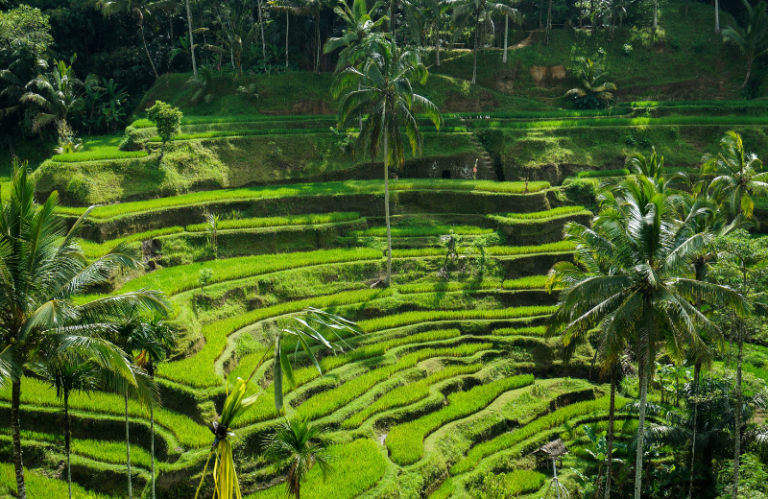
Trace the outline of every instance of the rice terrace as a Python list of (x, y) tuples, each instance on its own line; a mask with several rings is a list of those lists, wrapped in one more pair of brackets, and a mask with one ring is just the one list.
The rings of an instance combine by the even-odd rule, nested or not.
[(0, 499), (768, 499), (768, 14), (767, 0), (76, 0), (0, 0)]

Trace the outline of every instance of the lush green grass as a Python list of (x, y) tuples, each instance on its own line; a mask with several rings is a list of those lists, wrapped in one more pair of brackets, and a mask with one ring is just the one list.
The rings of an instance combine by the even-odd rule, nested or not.
[[(68, 497), (68, 485), (66, 481), (50, 478), (37, 471), (33, 471), (29, 469), (25, 468), (25, 485), (28, 498), (64, 498)], [(16, 497), (16, 483), (14, 465), (10, 463), (0, 463), (0, 497)], [(74, 499), (113, 499), (113, 497), (86, 490), (76, 483), (73, 483), (72, 490)]]
[(535, 327), (511, 328), (504, 328), (493, 330), (492, 334), (495, 336), (544, 336), (546, 330), (546, 326), (537, 326)]
[(401, 386), (383, 395), (363, 410), (344, 420), (341, 428), (350, 429), (359, 427), (369, 418), (375, 414), (399, 407), (404, 407), (427, 397), (430, 392), (430, 386), (443, 380), (477, 372), (483, 367), (478, 364), (464, 366), (460, 365), (447, 367), (425, 378), (412, 383)]
[(86, 151), (71, 153), (59, 154), (52, 157), (51, 160), (55, 162), (66, 163), (86, 162), (93, 161), (137, 158), (148, 157), (147, 151), (121, 151), (116, 149), (112, 150), (106, 150)]
[[(252, 218), (228, 220), (220, 220), (217, 226), (218, 230), (271, 227), (298, 225), (310, 225), (352, 221), (360, 218), (360, 214), (355, 212), (334, 212), (325, 214), (293, 215), (278, 217), (256, 218)], [(204, 223), (185, 226), (186, 232), (199, 232), (208, 230), (210, 224)]]
[[(330, 130), (316, 129), (293, 128), (289, 129), (251, 129), (229, 130), (218, 130), (196, 133), (182, 133), (173, 137), (171, 141), (179, 141), (212, 138), (250, 136), (267, 135), (309, 135), (320, 134), (327, 135), (331, 133)], [(151, 142), (160, 143), (161, 139), (158, 135), (150, 139)]]
[[(97, 207), (90, 213), (92, 218), (102, 220), (132, 214), (142, 213), (176, 207), (237, 200), (250, 200), (329, 195), (335, 195), (383, 192), (383, 181), (373, 180), (350, 180), (350, 181), (255, 187), (198, 192), (169, 197)], [(390, 191), (428, 190), (471, 191), (516, 194), (524, 193), (526, 188), (524, 182), (499, 182), (479, 180), (409, 179), (402, 179), (390, 184)], [(550, 188), (549, 182), (529, 182), (528, 191), (532, 193)], [(57, 212), (69, 215), (81, 215), (85, 208), (59, 207)]]
[(549, 276), (543, 275), (536, 275), (534, 276), (530, 276), (509, 280), (505, 280), (502, 285), (504, 289), (543, 289), (545, 286)]
[(540, 220), (553, 218), (566, 215), (588, 212), (583, 206), (563, 206), (544, 211), (527, 213), (510, 213), (503, 216), (507, 218), (522, 220)]
[[(328, 453), (334, 457), (332, 462), (333, 472), (326, 480), (322, 473), (319, 466), (315, 466), (302, 483), (302, 499), (351, 499), (358, 496), (378, 483), (386, 472), (387, 462), (374, 441), (367, 439), (359, 439), (347, 444), (337, 445), (329, 447)], [(281, 483), (263, 491), (248, 495), (243, 499), (282, 499), (286, 497), (285, 485)]]
[(506, 486), (506, 492), (511, 496), (517, 496), (523, 494), (527, 494), (535, 492), (543, 486), (547, 477), (542, 473), (532, 470), (516, 470), (504, 475), (504, 479)]
[(338, 387), (321, 393), (310, 398), (299, 407), (298, 412), (302, 418), (312, 420), (329, 414), (359, 397), (378, 383), (390, 379), (392, 375), (405, 369), (413, 367), (419, 362), (436, 357), (466, 357), (482, 351), (491, 349), (493, 345), (489, 343), (470, 343), (442, 348), (425, 348), (400, 357), (395, 364), (379, 368), (358, 376)]
[(100, 257), (104, 255), (116, 247), (120, 244), (124, 244), (152, 239), (166, 235), (176, 234), (184, 232), (183, 227), (168, 227), (134, 234), (125, 237), (114, 239), (100, 244), (88, 240), (82, 239), (77, 242), (87, 257), (92, 259)]
[(449, 320), (474, 320), (507, 319), (548, 315), (553, 314), (557, 307), (549, 306), (534, 306), (530, 307), (524, 307), (489, 310), (451, 310), (443, 311), (437, 310), (408, 312), (396, 315), (379, 317), (363, 321), (358, 324), (365, 330), (371, 332), (425, 322), (429, 322)]
[(681, 101), (637, 101), (620, 103), (619, 106), (623, 107), (642, 108), (671, 107), (686, 107), (715, 108), (733, 108), (737, 109), (753, 107), (758, 108), (768, 107), (768, 100), (755, 100), (751, 101), (739, 100), (719, 100), (697, 101), (679, 100)]
[[(199, 448), (210, 444), (211, 439), (209, 430), (205, 427), (198, 425), (189, 417), (161, 408), (156, 408), (154, 412), (157, 423), (175, 435), (181, 444), (188, 447)], [(100, 392), (95, 392), (90, 394), (72, 393), (70, 400), (70, 409), (95, 413), (108, 414), (123, 417), (125, 413), (124, 400), (122, 396)], [(56, 397), (55, 391), (43, 382), (32, 378), (24, 378), (22, 385), (22, 393), (21, 398), (22, 404), (36, 405), (60, 408), (62, 404), (60, 399)], [(149, 417), (148, 409), (134, 400), (129, 400), (129, 413), (132, 417), (145, 418)], [(9, 401), (11, 393), (10, 387), (0, 390), (0, 400)]]
[[(495, 453), (509, 448), (541, 432), (557, 427), (572, 418), (607, 409), (610, 401), (609, 397), (605, 396), (595, 400), (576, 403), (557, 410), (530, 423), (510, 433), (506, 433), (475, 446), (470, 450), (465, 459), (458, 462), (451, 468), (450, 473), (456, 475), (467, 472), (476, 467), (481, 460)], [(616, 403), (617, 409), (624, 406), (629, 401), (617, 396)]]
[[(437, 236), (449, 234), (466, 235), (476, 235), (491, 234), (495, 230), (472, 226), (454, 226), (441, 225), (437, 226), (431, 226), (391, 227), (391, 233), (392, 237), (420, 237)], [(377, 237), (386, 237), (386, 227), (373, 227), (368, 229), (359, 231), (353, 231), (348, 235), (358, 237), (366, 237), (370, 236)]]
[(543, 289), (547, 281), (547, 276), (528, 276), (511, 280), (500, 281), (496, 280), (491, 280), (464, 282), (434, 282), (403, 285), (398, 287), (398, 292), (406, 294), (413, 293), (441, 293), (463, 291), (502, 289), (516, 290), (521, 289)]
[(555, 128), (559, 129), (574, 128), (635, 127), (692, 126), (768, 126), (768, 118), (757, 116), (666, 116), (655, 118), (644, 117), (632, 118), (612, 118), (569, 120), (564, 119), (558, 120), (534, 121), (495, 121), (491, 120), (475, 122), (474, 126), (480, 128), (517, 129), (536, 129)]
[(444, 408), (415, 420), (391, 428), (386, 440), (387, 447), (391, 454), (391, 458), (396, 464), (405, 465), (414, 463), (423, 457), (423, 439), (428, 435), (447, 423), (469, 415), (487, 406), (501, 394), (507, 391), (532, 384), (534, 380), (533, 375), (528, 374), (506, 378), (476, 387), (466, 392), (457, 392), (448, 396), (448, 405)]
[[(493, 246), (485, 249), (487, 254), (493, 256), (502, 256), (525, 255), (545, 253), (555, 253), (571, 251), (575, 250), (575, 244), (568, 241), (557, 241), (559, 242), (530, 246)], [(447, 252), (446, 248), (432, 247), (430, 248), (398, 249), (393, 249), (393, 258), (411, 258), (437, 256), (445, 256)], [(463, 251), (472, 250), (475, 255), (480, 253), (473, 248), (464, 248)]]
[(451, 477), (444, 480), (440, 487), (434, 492), (430, 495), (428, 499), (448, 499), (453, 493), (455, 489), (455, 486)]
[(576, 175), (577, 178), (596, 178), (603, 177), (626, 176), (631, 172), (627, 169), (615, 169), (613, 170), (606, 170), (584, 171), (578, 172)]

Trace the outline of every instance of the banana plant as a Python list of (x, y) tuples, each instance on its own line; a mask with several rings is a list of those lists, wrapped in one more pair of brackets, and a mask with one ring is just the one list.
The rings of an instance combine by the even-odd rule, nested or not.
[(300, 347), (322, 376), (323, 373), (314, 350), (319, 349), (333, 354), (344, 352), (344, 348), (351, 348), (343, 336), (363, 334), (363, 330), (355, 323), (344, 318), (309, 306), (302, 316), (294, 317), (291, 323), (280, 331), (253, 370), (247, 379), (237, 378), (230, 392), (227, 384), (227, 396), (219, 419), (212, 422), (210, 428), (214, 438), (195, 497), (197, 499), (204, 481), (211, 458), (215, 456), (213, 472), (214, 486), (213, 499), (243, 499), (234, 463), (232, 440), (235, 435), (231, 430), (232, 423), (250, 408), (265, 392), (261, 390), (247, 397), (249, 384), (264, 363), (270, 356), (274, 357), (273, 379), (275, 406), (279, 412), (283, 408), (283, 381), (287, 380), (291, 388), (295, 388), (295, 380), (291, 363), (287, 339), (295, 339), (294, 361)]

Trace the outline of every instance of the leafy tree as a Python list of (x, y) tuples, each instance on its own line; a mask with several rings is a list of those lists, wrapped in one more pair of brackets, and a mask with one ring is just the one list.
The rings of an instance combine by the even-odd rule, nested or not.
[(52, 386), (56, 392), (56, 396), (62, 399), (64, 406), (64, 417), (65, 421), (64, 436), (64, 444), (66, 457), (69, 498), (72, 499), (72, 485), (70, 456), (71, 452), (71, 420), (69, 410), (69, 397), (74, 392), (82, 392), (89, 393), (97, 389), (100, 385), (99, 371), (96, 366), (86, 359), (70, 356), (65, 353), (52, 357), (32, 368), (37, 375)]
[(157, 312), (166, 311), (166, 305), (157, 292), (143, 291), (112, 295), (82, 304), (74, 303), (73, 297), (107, 281), (116, 271), (139, 268), (142, 264), (121, 245), (89, 265), (75, 239), (87, 216), (87, 211), (67, 233), (63, 220), (53, 213), (58, 203), (57, 193), (51, 194), (42, 206), (35, 206), (33, 185), (28, 181), (26, 165), (16, 165), (10, 197), (3, 201), (0, 216), (0, 270), (4, 277), (0, 283), (0, 371), (3, 383), (10, 381), (12, 385), (11, 404), (12, 444), (18, 499), (27, 499), (21, 450), (20, 415), (21, 393), (24, 367), (64, 353), (85, 358), (132, 386), (138, 385), (135, 368), (126, 358), (122, 350), (104, 337), (117, 329), (117, 322), (128, 310), (138, 307)]
[[(667, 354), (674, 359), (682, 359), (684, 355), (683, 345), (698, 351), (707, 351), (708, 347), (701, 338), (701, 331), (707, 331), (714, 337), (720, 337), (719, 328), (690, 304), (694, 296), (732, 308), (742, 316), (747, 307), (741, 297), (729, 288), (697, 280), (692, 272), (691, 257), (693, 253), (708, 244), (710, 236), (696, 232), (677, 218), (669, 198), (658, 190), (654, 182), (642, 175), (626, 180), (605, 194), (605, 200), (592, 228), (569, 223), (566, 238), (577, 240), (578, 263), (560, 262), (552, 268), (550, 280), (563, 286), (558, 309), (552, 316), (548, 331), (550, 335), (561, 334), (566, 345), (578, 340), (595, 327), (599, 327), (601, 332), (600, 348), (608, 352), (619, 352), (627, 341), (633, 346), (638, 360), (640, 391), (638, 437), (635, 465), (635, 499), (640, 499), (641, 495), (647, 392), (652, 363), (661, 343), (667, 344)], [(578, 239), (591, 241), (590, 247), (594, 249), (582, 258)], [(609, 271), (596, 272), (595, 265), (600, 265)]]
[(327, 430), (323, 426), (315, 425), (301, 419), (287, 419), (282, 423), (278, 424), (264, 442), (264, 453), (267, 458), (277, 463), (288, 467), (286, 486), (287, 493), (296, 499), (300, 499), (301, 482), (315, 465), (319, 466), (324, 476), (331, 470), (331, 458), (324, 444), (321, 439)]
[(387, 269), (384, 285), (389, 286), (391, 279), (391, 268), (392, 254), (388, 179), (390, 164), (400, 168), (404, 163), (404, 140), (408, 141), (414, 154), (422, 152), (423, 142), (415, 112), (423, 111), (439, 130), (442, 120), (439, 110), (430, 100), (414, 92), (411, 81), (416, 80), (425, 83), (429, 73), (415, 52), (407, 51), (400, 52), (381, 39), (372, 42), (371, 56), (365, 61), (360, 69), (350, 67), (341, 72), (334, 81), (332, 91), (334, 98), (341, 98), (338, 114), (339, 126), (343, 126), (360, 115), (367, 115), (355, 144), (355, 155), (367, 155), (374, 160), (382, 152), (384, 165), (385, 213), (387, 232)]
[[(57, 61), (51, 73), (39, 76), (26, 85), (27, 91), (20, 100), (25, 103), (30, 103), (38, 106), (41, 110), (34, 119), (33, 132), (38, 133), (47, 126), (63, 124), (68, 127), (67, 120), (70, 113), (81, 110), (85, 105), (82, 95), (83, 82), (77, 78), (71, 65), (67, 65), (64, 61)], [(73, 63), (77, 57), (73, 57), (71, 62)]]
[(148, 0), (106, 0), (101, 3), (102, 12), (106, 15), (118, 14), (129, 14), (137, 17), (138, 29), (147, 58), (149, 61), (155, 78), (160, 78), (149, 51), (144, 34), (144, 23), (154, 19), (153, 12), (169, 7), (175, 3), (169, 0), (162, 0), (153, 2)]
[(321, 39), (320, 28), (320, 16), (322, 12), (328, 5), (328, 0), (273, 0), (269, 3), (275, 8), (293, 15), (312, 18), (315, 28), (315, 41), (316, 53), (314, 59), (315, 74), (319, 74), (320, 70)]
[(471, 83), (477, 83), (477, 50), (482, 41), (481, 37), (481, 33), (484, 29), (493, 33), (495, 28), (492, 18), (493, 14), (499, 13), (512, 17), (513, 21), (518, 22), (521, 20), (518, 10), (502, 3), (494, 3), (487, 0), (445, 0), (445, 6), (453, 8), (453, 16), (456, 24), (454, 34), (454, 38), (458, 36), (466, 27), (472, 25), (474, 33), (473, 56), (473, 74)]
[(238, 70), (238, 75), (242, 75), (243, 56), (247, 47), (251, 44), (257, 33), (253, 20), (250, 3), (246, 0), (234, 0), (228, 3), (212, 3), (211, 13), (218, 28), (215, 33), (218, 45), (204, 44), (205, 48), (223, 55), (229, 55), (233, 69)]
[(161, 101), (157, 101), (148, 112), (148, 119), (156, 124), (157, 130), (162, 142), (161, 149), (160, 160), (161, 162), (164, 155), (166, 143), (171, 140), (174, 136), (180, 132), (180, 125), (183, 114), (179, 109)]
[(768, 53), (768, 4), (765, 0), (761, 0), (754, 8), (747, 0), (742, 0), (748, 15), (746, 31), (744, 35), (740, 34), (736, 29), (729, 25), (721, 32), (725, 41), (734, 43), (745, 56), (747, 60), (747, 70), (745, 78), (740, 88), (745, 88), (750, 77), (753, 63), (764, 54)]
[(746, 153), (741, 135), (734, 131), (728, 131), (720, 142), (720, 152), (715, 155), (704, 156), (703, 174), (714, 175), (709, 187), (712, 195), (730, 208), (732, 213), (739, 215), (746, 219), (752, 218), (754, 210), (754, 198), (768, 194), (768, 172), (764, 172), (762, 163), (755, 153)]
[(607, 107), (613, 100), (614, 96), (611, 92), (616, 90), (615, 84), (604, 81), (608, 74), (604, 69), (602, 61), (603, 57), (599, 54), (594, 58), (577, 57), (577, 65), (575, 72), (581, 83), (581, 87), (576, 87), (566, 92), (565, 97), (573, 101), (574, 105), (578, 108), (594, 109)]

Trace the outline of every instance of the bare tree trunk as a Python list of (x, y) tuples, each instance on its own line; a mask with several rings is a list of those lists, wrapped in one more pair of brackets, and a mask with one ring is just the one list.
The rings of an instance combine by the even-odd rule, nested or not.
[(692, 499), (692, 494), (694, 478), (695, 453), (696, 449), (697, 427), (698, 405), (699, 380), (701, 369), (701, 361), (695, 363), (694, 372), (694, 391), (693, 414), (693, 429), (692, 434), (691, 457), (690, 473), (689, 486), (688, 499)]
[(478, 33), (480, 28), (478, 23), (476, 25), (474, 37), (473, 58), (473, 73), (471, 83), (476, 85), (477, 79), (477, 53), (478, 37)]
[(611, 367), (611, 380), (610, 397), (608, 430), (606, 442), (607, 446), (606, 457), (606, 479), (604, 495), (604, 499), (610, 499), (611, 492), (612, 470), (612, 456), (614, 436), (615, 408), (616, 380), (616, 372), (615, 367)]
[(654, 0), (653, 22), (653, 28), (654, 34), (657, 29), (658, 25), (658, 0)]
[(720, 27), (719, 10), (719, 0), (715, 0), (714, 9), (715, 7), (715, 33), (719, 35), (721, 31)]
[(506, 64), (507, 62), (508, 40), (508, 23), (509, 25), (508, 13), (505, 13), (505, 28), (504, 45), (503, 60), (502, 62)]
[(552, 0), (549, 0), (548, 7), (547, 20), (545, 40), (545, 45), (549, 45), (551, 33), (552, 25)]
[(320, 25), (319, 27), (320, 19), (319, 13), (316, 19), (316, 45), (317, 49), (316, 54), (316, 74), (320, 74)]
[(740, 461), (741, 443), (742, 406), (743, 402), (742, 389), (742, 369), (743, 355), (744, 333), (743, 329), (744, 325), (740, 324), (742, 331), (738, 338), (737, 370), (736, 371), (736, 410), (735, 414), (734, 459), (733, 491), (731, 495), (735, 498), (739, 498)]
[(64, 393), (64, 400), (65, 424), (65, 451), (67, 463), (67, 475), (69, 499), (72, 499), (72, 488), (71, 465), (71, 421), (68, 403), (69, 393)]
[(139, 30), (145, 51), (153, 71), (155, 78), (159, 78), (159, 75), (157, 71), (148, 49), (145, 39), (143, 31), (143, 16), (139, 18)]
[(648, 379), (649, 373), (648, 358), (641, 358), (639, 367), (640, 383), (640, 396), (639, 415), (637, 445), (635, 464), (634, 499), (641, 499), (642, 491), (642, 477), (644, 446), (644, 438), (645, 422), (647, 403)]
[(130, 452), (129, 422), (128, 397), (127, 391), (124, 395), (125, 405), (126, 436), (126, 446), (127, 468), (127, 475), (128, 495), (129, 499), (133, 499), (132, 490), (131, 463)]
[(437, 20), (437, 26), (436, 49), (436, 65), (439, 69), (440, 65), (440, 10), (438, 5)]
[(193, 71), (194, 76), (197, 76), (197, 68), (196, 64), (195, 51), (193, 37), (193, 33), (191, 12), (189, 0), (186, 0), (186, 6), (188, 25), (188, 29), (190, 45), (192, 63)]
[(289, 66), (289, 50), (288, 52), (289, 44), (289, 14), (286, 10), (286, 41), (285, 52), (286, 66), (286, 70)]
[(18, 499), (27, 499), (22, 454), (20, 430), (20, 401), (21, 385), (20, 380), (14, 380), (12, 384), (11, 415), (12, 435), (12, 446)]
[(263, 25), (262, 12), (262, 7), (261, 0), (258, 0), (258, 15), (260, 27), (262, 44), (262, 48), (264, 64), (266, 68), (267, 59), (266, 58), (266, 49), (264, 33)]
[(391, 283), (392, 263), (392, 250), (391, 233), (390, 212), (389, 197), (388, 174), (388, 155), (387, 142), (388, 136), (386, 132), (386, 111), (384, 111), (383, 116), (384, 125), (382, 129), (384, 134), (384, 156), (383, 160), (384, 166), (385, 207), (385, 213), (387, 240), (387, 267), (385, 281), (385, 286), (389, 287)]
[(594, 0), (590, 0), (590, 18), (592, 35), (596, 33), (596, 22), (594, 4)]

